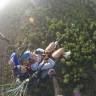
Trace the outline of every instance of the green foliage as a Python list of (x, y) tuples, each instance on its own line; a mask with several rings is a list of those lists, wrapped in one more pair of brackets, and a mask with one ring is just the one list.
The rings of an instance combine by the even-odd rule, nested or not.
[[(93, 83), (95, 87), (96, 83), (96, 72), (95, 74), (96, 68), (96, 63), (95, 65), (96, 59), (96, 21), (96, 1), (94, 0), (51, 0), (45, 1), (47, 0), (41, 0), (42, 4), (37, 0), (38, 2), (39, 3), (35, 2), (35, 5), (28, 0), (28, 1), (24, 0), (20, 0), (20, 2), (15, 1), (17, 2), (13, 3), (13, 5), (8, 7), (8, 9), (4, 10), (0, 16), (0, 29), (8, 38), (11, 41), (16, 45), (21, 46), (28, 42), (32, 43), (30, 47), (31, 51), (39, 47), (44, 48), (51, 42), (57, 40), (62, 36), (64, 36), (64, 40), (60, 41), (59, 47), (62, 47), (67, 51), (71, 50), (72, 54), (66, 58), (61, 58), (60, 62), (55, 67), (59, 79), (57, 80), (60, 80), (59, 83), (64, 90), (66, 95), (70, 96), (72, 95), (72, 91), (75, 87), (77, 88), (76, 84), (78, 85), (80, 84), (84, 87), (78, 89), (87, 89), (85, 90), (81, 90), (81, 92), (82, 96), (95, 96), (95, 94), (96, 88), (93, 88)], [(1, 59), (0, 68), (1, 68), (0, 73), (1, 78), (0, 81), (1, 84), (13, 81), (9, 78), (13, 78), (12, 77), (11, 75), (7, 75), (8, 73), (10, 74), (8, 65), (6, 65), (9, 58), (4, 55), (6, 52), (9, 56), (12, 52), (13, 51), (10, 47), (5, 46), (9, 46), (3, 42), (1, 42), (1, 46), (0, 51), (2, 54), (0, 54)], [(48, 87), (47, 83), (45, 86), (43, 85), (37, 88), (37, 86), (36, 85), (35, 89), (29, 90), (32, 95), (37, 96), (53, 96), (52, 86), (50, 84)], [(34, 18), (34, 22), (33, 23), (29, 21), (30, 17)], [(46, 92), (41, 91), (46, 88)], [(7, 71), (2, 72), (3, 69)], [(44, 6), (40, 6), (44, 4), (46, 5)]]
[(86, 73), (82, 73), (81, 76), (83, 78), (87, 78), (88, 75)]
[(92, 64), (93, 71), (94, 70), (96, 70), (96, 64)]

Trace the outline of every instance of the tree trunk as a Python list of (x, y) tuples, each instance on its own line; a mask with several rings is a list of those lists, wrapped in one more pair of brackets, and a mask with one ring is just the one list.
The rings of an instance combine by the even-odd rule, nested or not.
[(59, 86), (59, 85), (55, 76), (53, 76), (53, 82), (55, 94), (55, 96), (63, 96), (62, 91), (62, 90)]

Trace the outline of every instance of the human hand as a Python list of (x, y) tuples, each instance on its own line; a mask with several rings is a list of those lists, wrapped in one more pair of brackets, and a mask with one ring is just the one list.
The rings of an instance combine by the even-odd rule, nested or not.
[(8, 62), (8, 63), (11, 67), (14, 63), (13, 58), (11, 58)]
[(53, 69), (49, 69), (48, 74), (50, 76), (55, 76), (56, 74), (55, 70)]

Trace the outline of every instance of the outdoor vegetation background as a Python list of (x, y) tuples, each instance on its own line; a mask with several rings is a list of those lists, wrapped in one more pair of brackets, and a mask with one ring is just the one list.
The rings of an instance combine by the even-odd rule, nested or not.
[[(66, 50), (64, 51), (69, 51), (69, 49), (72, 53), (72, 54), (66, 58), (62, 57), (60, 59), (56, 64), (57, 65), (53, 68), (56, 70), (58, 82), (63, 91), (63, 95), (66, 96), (73, 96), (73, 92), (74, 88), (80, 89), (81, 95), (82, 96), (95, 96), (96, 94), (96, 0), (12, 0), (12, 1), (4, 10), (0, 12), (0, 31), (16, 48), (20, 47), (24, 47), (27, 43), (31, 42), (30, 50), (33, 50), (37, 48), (41, 48), (45, 49), (48, 44), (57, 40), (63, 36), (64, 36), (64, 39), (59, 43), (58, 48), (62, 47)], [(8, 62), (10, 56), (12, 52), (15, 52), (14, 48), (11, 46), (6, 42), (2, 40), (0, 40), (0, 85), (7, 84), (11, 84), (15, 82), (15, 78), (12, 74), (11, 72), (11, 68), (9, 67)], [(34, 86), (28, 90), (27, 94), (32, 94), (32, 96), (54, 96), (54, 91), (52, 81), (48, 82), (49, 83)], [(23, 49), (22, 48), (19, 52), (15, 51), (20, 54), (21, 53)], [(29, 18), (30, 19), (31, 18), (35, 21), (31, 22), (30, 22)]]

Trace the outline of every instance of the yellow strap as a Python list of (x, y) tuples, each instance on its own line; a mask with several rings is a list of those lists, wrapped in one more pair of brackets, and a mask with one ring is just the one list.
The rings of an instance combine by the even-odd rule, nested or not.
[(25, 83), (29, 82), (29, 79), (27, 79), (22, 82)]

